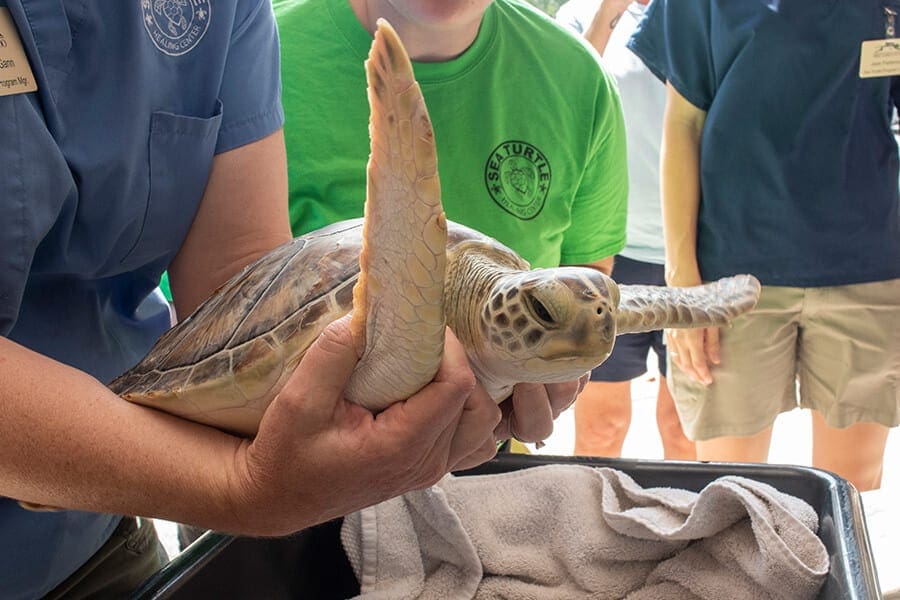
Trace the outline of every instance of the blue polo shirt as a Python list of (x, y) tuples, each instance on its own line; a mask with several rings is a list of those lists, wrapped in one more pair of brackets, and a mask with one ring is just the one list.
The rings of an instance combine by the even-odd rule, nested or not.
[[(282, 122), (277, 35), (268, 0), (173, 0), (61, 1), (0, 0), (14, 19), (40, 90), (36, 92), (0, 97), (0, 289), (0, 335), (107, 381), (136, 363), (168, 325), (167, 307), (155, 286), (184, 239), (204, 189), (214, 155), (257, 140), (280, 128)], [(13, 500), (0, 498), (0, 598), (32, 598), (42, 596), (67, 577), (105, 542), (120, 517), (79, 512), (37, 513), (21, 510)]]
[(898, 149), (889, 128), (892, 112), (900, 99), (898, 77), (859, 78), (861, 41), (885, 38), (885, 6), (900, 13), (900, 0), (654, 0), (629, 46), (661, 79), (667, 79), (693, 105), (708, 112), (701, 142), (701, 188), (697, 248), (702, 278), (708, 280), (745, 271), (756, 275), (764, 284), (805, 287), (839, 285), (900, 278), (900, 216), (898, 212)]

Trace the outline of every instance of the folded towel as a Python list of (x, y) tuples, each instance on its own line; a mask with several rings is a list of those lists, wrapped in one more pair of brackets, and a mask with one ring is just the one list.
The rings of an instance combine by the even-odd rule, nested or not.
[(519, 600), (591, 598), (636, 600), (780, 598), (791, 600), (815, 598), (829, 570), (829, 556), (816, 534), (819, 519), (810, 505), (761, 482), (735, 476), (719, 477), (699, 493), (671, 488), (643, 488), (619, 470), (574, 465), (548, 465), (495, 475), (448, 477), (430, 489), (407, 494), (345, 517), (341, 538), (366, 600), (505, 598)]

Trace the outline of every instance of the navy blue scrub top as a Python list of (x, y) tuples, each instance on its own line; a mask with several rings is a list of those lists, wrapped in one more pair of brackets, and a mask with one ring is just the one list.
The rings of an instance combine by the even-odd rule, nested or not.
[[(186, 2), (151, 0), (1, 0), (14, 19), (39, 87), (38, 92), (0, 97), (0, 330), (0, 335), (107, 381), (136, 363), (168, 326), (168, 308), (155, 286), (184, 239), (204, 189), (214, 155), (259, 139), (282, 127), (277, 34), (268, 0), (193, 0)], [(39, 598), (66, 578), (106, 541), (120, 517), (71, 511), (40, 513), (24, 511), (11, 499), (0, 500), (0, 598)]]
[(861, 41), (886, 37), (886, 7), (900, 13), (899, 0), (654, 0), (629, 46), (659, 78), (669, 81), (687, 101), (708, 113), (701, 140), (701, 188), (697, 248), (702, 278), (707, 280), (749, 271), (765, 284), (804, 287), (839, 285), (900, 278), (900, 214), (898, 210), (898, 148), (888, 126), (900, 96), (900, 77), (859, 78)]

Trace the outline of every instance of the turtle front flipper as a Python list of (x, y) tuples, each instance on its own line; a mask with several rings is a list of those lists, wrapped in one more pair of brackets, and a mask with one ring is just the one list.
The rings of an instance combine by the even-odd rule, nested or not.
[(351, 325), (360, 360), (346, 391), (348, 399), (373, 410), (379, 410), (418, 391), (433, 378), (439, 367), (444, 343), (445, 320), (443, 303), (446, 263), (447, 225), (441, 203), (434, 135), (421, 91), (415, 79), (409, 58), (396, 33), (386, 21), (379, 19), (366, 67), (370, 108), (371, 151), (367, 171), (367, 193), (359, 280), (354, 289), (353, 314)]
[(642, 332), (668, 328), (697, 328), (726, 325), (734, 318), (752, 309), (758, 300), (761, 288), (758, 280), (751, 275), (737, 275), (699, 286), (681, 288), (673, 287), (634, 285), (619, 285), (620, 297), (616, 321), (617, 334)]

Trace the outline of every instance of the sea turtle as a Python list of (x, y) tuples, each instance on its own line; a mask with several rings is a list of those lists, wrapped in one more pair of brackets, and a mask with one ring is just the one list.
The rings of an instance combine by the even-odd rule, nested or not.
[(555, 382), (573, 380), (607, 359), (617, 334), (664, 328), (721, 325), (755, 305), (760, 285), (752, 276), (737, 276), (693, 289), (619, 285), (595, 269), (570, 267), (534, 270), (512, 250), (472, 229), (446, 221), (441, 205), (436, 152), (430, 121), (406, 51), (391, 26), (380, 20), (367, 62), (371, 148), (364, 219), (338, 223), (301, 237), (272, 251), (229, 281), (191, 315), (165, 334), (139, 364), (112, 382), (110, 388), (124, 398), (232, 432), (252, 437), (263, 413), (312, 342), (329, 323), (353, 310), (351, 328), (361, 359), (346, 392), (348, 398), (375, 411), (411, 395), (430, 381), (438, 368), (447, 324), (464, 344), (476, 376), (494, 398), (501, 402), (516, 382)]

